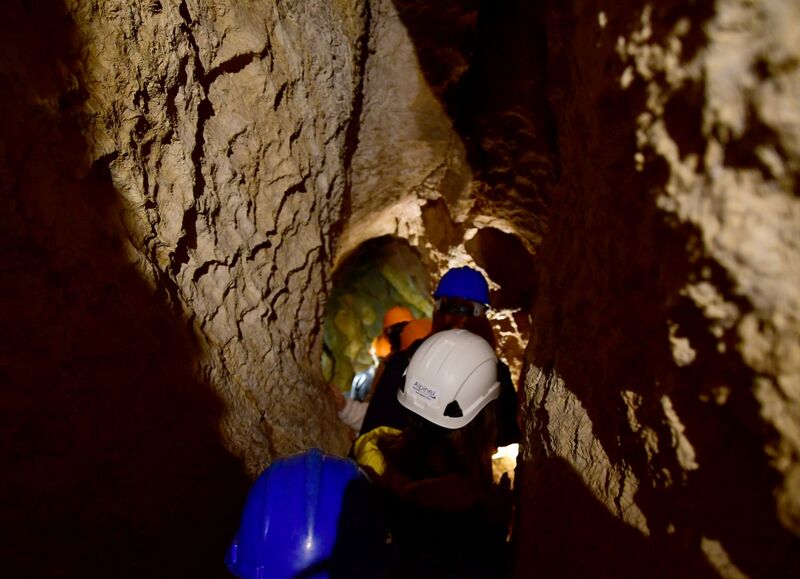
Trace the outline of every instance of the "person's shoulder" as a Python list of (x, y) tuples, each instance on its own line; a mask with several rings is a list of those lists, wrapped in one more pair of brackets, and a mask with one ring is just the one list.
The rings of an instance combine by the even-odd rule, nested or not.
[(410, 359), (414, 354), (421, 346), (425, 341), (427, 337), (421, 338), (412, 343), (404, 352), (406, 353), (408, 359)]
[(405, 371), (405, 369), (408, 365), (411, 357), (418, 346), (416, 343), (405, 350), (395, 352), (385, 359), (385, 372), (396, 371)]
[(497, 371), (498, 381), (503, 382), (512, 382), (511, 375), (509, 366), (502, 360), (498, 357), (497, 366)]

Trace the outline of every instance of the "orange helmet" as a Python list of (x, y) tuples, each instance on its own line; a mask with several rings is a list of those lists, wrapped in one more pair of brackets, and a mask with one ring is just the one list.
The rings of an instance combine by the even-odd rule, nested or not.
[(401, 306), (392, 306), (385, 314), (383, 320), (383, 329), (385, 329), (399, 323), (405, 322), (409, 322), (414, 319), (412, 312), (407, 307)]
[(403, 329), (400, 336), (401, 350), (405, 350), (416, 341), (427, 337), (432, 332), (432, 320), (422, 318), (410, 321)]
[(385, 358), (391, 351), (391, 345), (388, 338), (381, 334), (373, 340), (371, 346), (370, 350), (374, 353), (374, 355), (380, 358)]

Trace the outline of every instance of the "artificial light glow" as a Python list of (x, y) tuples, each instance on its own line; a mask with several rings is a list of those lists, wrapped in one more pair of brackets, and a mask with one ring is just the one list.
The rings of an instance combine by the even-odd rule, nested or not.
[(492, 455), (492, 459), (495, 460), (506, 458), (516, 461), (518, 455), (519, 447), (519, 443), (514, 443), (504, 447), (499, 447), (496, 452)]
[(493, 479), (496, 484), (500, 483), (505, 475), (513, 485), (519, 445), (515, 443), (507, 446), (498, 448), (492, 458), (492, 463)]

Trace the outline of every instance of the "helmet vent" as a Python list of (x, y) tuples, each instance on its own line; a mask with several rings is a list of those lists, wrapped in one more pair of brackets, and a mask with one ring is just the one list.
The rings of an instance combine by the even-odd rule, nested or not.
[(461, 408), (457, 401), (454, 400), (448, 404), (445, 408), (444, 412), (444, 416), (454, 418), (462, 417), (463, 413)]

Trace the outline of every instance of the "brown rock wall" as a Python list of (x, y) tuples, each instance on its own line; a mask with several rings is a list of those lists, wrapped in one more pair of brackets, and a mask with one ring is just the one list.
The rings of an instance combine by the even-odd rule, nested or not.
[[(491, 277), (477, 250), (466, 247), (481, 228), (493, 228), (521, 241), (525, 255), (505, 255), (506, 261), (524, 268), (541, 237), (542, 219), (531, 211), (542, 206), (540, 195), (531, 193), (530, 179), (548, 172), (548, 151), (542, 151), (541, 142), (531, 136), (528, 81), (490, 90), (488, 84), (492, 79), (490, 64), (498, 54), (516, 63), (519, 45), (528, 46), (528, 39), (505, 43), (498, 50), (491, 47), (504, 34), (490, 23), (484, 31), (478, 19), (478, 3), (453, 1), (430, 3), (401, 0), (375, 0), (370, 3), (369, 51), (364, 64), (364, 91), (360, 109), (358, 139), (352, 164), (352, 194), (347, 200), (345, 221), (336, 261), (339, 265), (365, 241), (384, 235), (404, 237), (418, 250), (434, 284), (446, 269), (462, 265), (478, 267)], [(528, 322), (519, 304), (504, 303), (494, 314), (493, 324), (503, 353), (517, 375)], [(506, 121), (499, 131), (521, 118), (524, 126), (504, 140), (482, 124), (494, 128), (495, 113)], [(467, 79), (477, 38), (483, 37), (484, 62), (473, 80)], [(498, 94), (505, 105), (505, 97), (514, 93), (515, 112), (499, 111)], [(494, 288), (500, 290), (499, 280), (493, 280)]]
[(358, 144), (352, 161), (352, 194), (350, 198), (348, 226), (344, 229), (339, 254), (340, 260), (366, 240), (390, 234), (406, 237), (415, 245), (425, 245), (419, 205), (425, 200), (442, 197), (442, 183), (450, 176), (453, 207), (459, 198), (467, 197), (470, 174), (463, 146), (444, 107), (428, 84), (419, 63), (417, 49), (392, 0), (372, 0), (370, 4), (369, 52), (365, 62), (364, 92), (359, 121)]
[(360, 84), (360, 50), (366, 15), (363, 3), (319, 2), (286, 3), (116, 2), (4, 2), (1, 7), (0, 172), (4, 265), (0, 307), (3, 331), (0, 363), (4, 478), (2, 524), (12, 537), (3, 543), (4, 574), (16, 577), (49, 576), (223, 576), (223, 551), (234, 531), (249, 478), (274, 457), (313, 445), (341, 452), (348, 448), (344, 430), (320, 387), (321, 322), (335, 240), (333, 235), (349, 185), (345, 170), (347, 130)]
[(561, 177), (551, 194), (550, 231), (538, 253), (540, 286), (525, 378), (527, 443), (522, 454), (518, 577), (536, 569), (546, 576), (663, 576), (788, 577), (798, 574), (797, 484), (798, 374), (798, 238), (797, 158), (798, 48), (794, 31), (800, 19), (795, 3), (777, 0), (759, 3), (735, 1), (612, 5), (604, 2), (547, 3), (548, 88), (558, 124)]
[(137, 260), (145, 276), (168, 290), (170, 299), (189, 317), (202, 346), (204, 371), (227, 404), (222, 429), (229, 448), (244, 459), (252, 473), (259, 471), (271, 457), (315, 445), (342, 452), (347, 443), (318, 388), (319, 330), (326, 286), (323, 279), (333, 251), (332, 227), (336, 224), (347, 185), (344, 175), (345, 135), (360, 83), (359, 56), (366, 12), (362, 4), (347, 6), (322, 2), (297, 4), (105, 3), (97, 7), (82, 3), (73, 7), (83, 41), (91, 156), (109, 161), (111, 175), (122, 197), (131, 260)]
[[(800, 269), (798, 179), (800, 160), (798, 8), (792, 0), (665, 2), (444, 3), (436, 9), (414, 1), (233, 3), (42, 1), (36, 9), (15, 0), (1, 5), (0, 181), (3, 207), (2, 366), (6, 478), (3, 523), (15, 536), (1, 551), (13, 576), (116, 575), (220, 575), (220, 550), (231, 536), (247, 481), (274, 457), (314, 445), (343, 453), (348, 440), (320, 386), (321, 328), (331, 269), (365, 241), (388, 233), (408, 239), (435, 278), (450, 265), (476, 264), (489, 274), (500, 309), (494, 320), (501, 346), (514, 359), (531, 327), (524, 377), (525, 439), (522, 446), (517, 527), (518, 576), (794, 576), (798, 571), (800, 404)], [(46, 560), (29, 546), (46, 545)]]

